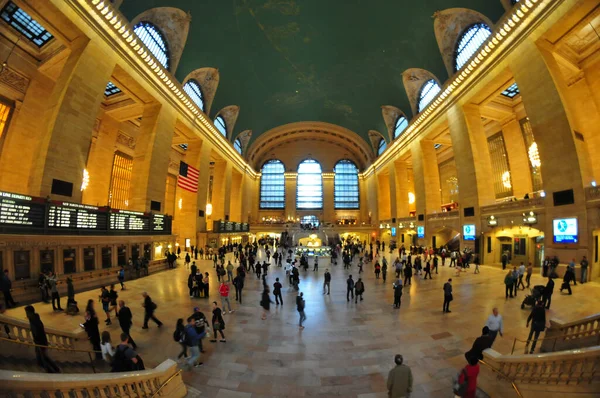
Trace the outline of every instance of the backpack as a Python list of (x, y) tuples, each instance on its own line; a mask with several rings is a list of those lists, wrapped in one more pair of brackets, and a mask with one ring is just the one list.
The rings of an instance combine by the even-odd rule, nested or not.
[(183, 342), (184, 335), (186, 334), (184, 330), (177, 328), (174, 332), (173, 334), (173, 338), (175, 342)]
[[(465, 368), (463, 368), (457, 375), (454, 381), (453, 388), (453, 390), (454, 394), (460, 397), (463, 397), (466, 393), (468, 385), (468, 377)], [(462, 383), (459, 383), (460, 373), (464, 374), (464, 378)]]
[(112, 359), (111, 368), (111, 372), (125, 372), (129, 371), (134, 370), (134, 364), (131, 360), (126, 357), (125, 352), (128, 347), (124, 349), (119, 348), (122, 346), (119, 346), (115, 351), (115, 353)]

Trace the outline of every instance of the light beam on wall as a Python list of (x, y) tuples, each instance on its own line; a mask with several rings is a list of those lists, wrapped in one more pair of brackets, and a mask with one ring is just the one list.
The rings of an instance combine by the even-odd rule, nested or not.
[(409, 204), (411, 204), (415, 203), (415, 197), (414, 193), (410, 192), (408, 194), (408, 198)]
[(86, 169), (83, 170), (83, 175), (81, 187), (81, 191), (83, 191), (88, 187), (90, 178), (89, 172)]
[(211, 216), (213, 211), (213, 208), (212, 204), (208, 203), (207, 202), (206, 209), (206, 214), (207, 216)]

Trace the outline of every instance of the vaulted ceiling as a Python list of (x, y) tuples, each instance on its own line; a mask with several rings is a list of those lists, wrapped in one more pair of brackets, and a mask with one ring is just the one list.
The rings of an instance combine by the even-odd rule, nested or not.
[(204, 67), (218, 68), (220, 75), (219, 86), (211, 108), (211, 119), (223, 107), (233, 104), (241, 106), (233, 137), (247, 129), (253, 130), (253, 139), (272, 128), (292, 122), (313, 121), (332, 123), (354, 131), (369, 143), (368, 130), (375, 130), (387, 134), (380, 105), (394, 105), (412, 117), (411, 110), (402, 82), (402, 71), (412, 67), (428, 69), (442, 82), (448, 78), (434, 35), (432, 14), (436, 11), (454, 7), (464, 7), (480, 12), (495, 22), (504, 11), (499, 0), (233, 0), (125, 0), (120, 9), (130, 21), (140, 13), (154, 7), (176, 7), (191, 14), (191, 25), (184, 51), (174, 75), (181, 81), (193, 70)]

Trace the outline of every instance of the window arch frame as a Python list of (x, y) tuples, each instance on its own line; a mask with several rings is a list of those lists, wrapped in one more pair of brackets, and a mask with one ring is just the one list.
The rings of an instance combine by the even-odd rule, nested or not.
[[(228, 133), (227, 128), (227, 124), (223, 116), (221, 115), (217, 115), (214, 120), (213, 122), (218, 131), (226, 138), (227, 138)], [(222, 126), (222, 130), (220, 127), (218, 126)], [(220, 123), (217, 122), (220, 121)]]
[[(183, 89), (194, 104), (200, 108), (202, 112), (205, 112), (205, 98), (200, 83), (196, 79), (192, 78), (186, 81), (183, 85)], [(192, 94), (189, 93), (186, 89), (186, 87), (190, 87)], [(198, 97), (201, 103), (199, 104), (194, 97), (194, 96)], [(196, 91), (197, 88), (197, 93)]]
[(239, 138), (236, 138), (233, 143), (234, 148), (241, 156), (243, 151), (242, 144)]
[[(394, 125), (394, 139), (395, 139), (401, 136), (404, 131), (408, 128), (408, 119), (404, 116), (406, 115), (399, 115)], [(403, 125), (404, 124), (406, 126), (399, 131), (399, 127)]]
[[(360, 193), (359, 176), (358, 178), (359, 171), (358, 166), (352, 161), (348, 159), (342, 159), (335, 163), (333, 170), (334, 172), (334, 210), (356, 210), (360, 209)], [(356, 186), (355, 195), (342, 195), (343, 192), (338, 192), (338, 189), (345, 187), (353, 187)], [(352, 165), (356, 171), (350, 172), (336, 171), (339, 165)], [(343, 181), (338, 182), (338, 174), (340, 174), (340, 178), (344, 175), (349, 176), (351, 173), (355, 178), (355, 183), (354, 181), (343, 183)], [(347, 200), (351, 197), (354, 200)], [(344, 196), (346, 200), (343, 199)], [(345, 206), (344, 204), (349, 204)]]
[[(322, 210), (324, 205), (323, 173), (323, 169), (320, 162), (311, 158), (307, 158), (300, 162), (297, 167), (296, 190), (296, 210)], [(320, 195), (301, 195), (300, 192), (302, 186), (314, 187), (318, 187), (320, 191)], [(318, 175), (318, 184), (309, 182), (302, 184), (300, 180), (302, 175), (306, 174)], [(319, 172), (304, 172), (301, 174), (300, 168), (305, 164), (316, 164), (319, 168)], [(314, 203), (317, 205), (299, 206), (303, 202), (308, 204), (310, 203)], [(300, 200), (302, 196), (304, 199)], [(312, 198), (316, 200), (309, 200)]]
[[(261, 173), (259, 197), (259, 209), (266, 210), (280, 210), (285, 209), (285, 203), (286, 199), (285, 190), (285, 165), (280, 159), (270, 159), (263, 164), (261, 168)], [(278, 187), (270, 192), (277, 191), (277, 195), (271, 195), (270, 198), (277, 198), (274, 200), (265, 200), (266, 192), (263, 187)], [(282, 171), (265, 172), (265, 168), (269, 165), (281, 165)], [(270, 175), (274, 177), (272, 182), (265, 185), (265, 175)], [(271, 202), (274, 205), (266, 205)]]
[[(142, 20), (135, 24), (133, 30), (139, 40), (140, 40), (153, 56), (165, 69), (170, 70), (171, 64), (171, 57), (169, 45), (166, 35), (162, 32), (158, 26), (151, 22)], [(153, 42), (146, 42), (148, 41), (137, 32), (142, 27), (147, 34), (147, 37)], [(164, 63), (159, 55), (156, 54), (154, 49), (161, 51), (164, 58)], [(161, 44), (152, 33), (156, 33), (162, 42), (162, 47)]]
[(379, 142), (377, 148), (377, 156), (380, 156), (387, 148), (387, 143), (383, 137), (382, 137)]
[[(453, 59), (453, 66), (454, 72), (457, 72), (467, 65), (468, 61), (473, 57), (492, 34), (492, 28), (484, 22), (476, 22), (466, 27), (458, 37), (456, 41)], [(477, 37), (481, 31), (487, 31), (489, 35), (480, 38), (481, 42), (480, 44), (473, 48), (469, 47)], [(459, 58), (462, 54), (466, 54), (470, 51), (471, 52), (466, 58), (462, 59), (462, 63), (459, 67)], [(473, 31), (475, 31), (464, 43), (463, 42), (468, 34)]]
[[(441, 87), (438, 82), (434, 78), (430, 78), (422, 85), (419, 91), (417, 106), (417, 112), (420, 113), (430, 104), (441, 91)], [(433, 95), (425, 104), (424, 100), (434, 87), (437, 87), (437, 91)], [(430, 83), (434, 84), (428, 88), (426, 93), (425, 90)]]

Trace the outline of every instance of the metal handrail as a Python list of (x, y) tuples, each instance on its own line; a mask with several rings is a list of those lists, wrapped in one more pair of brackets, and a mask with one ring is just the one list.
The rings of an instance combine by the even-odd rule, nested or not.
[[(537, 342), (548, 340), (554, 340), (555, 342), (553, 346), (553, 351), (556, 346), (556, 339), (564, 339), (572, 337), (582, 337), (580, 338), (588, 337), (597, 333), (600, 344), (600, 328), (597, 328), (583, 332), (579, 332), (565, 335), (560, 335), (552, 337), (537, 338)], [(511, 355), (513, 355), (516, 346), (516, 342), (527, 343), (531, 340), (522, 340), (515, 337), (511, 351)], [(586, 332), (589, 332), (590, 334), (586, 336), (580, 336)]]
[(96, 355), (97, 353), (101, 353), (101, 351), (75, 349), (49, 346), (40, 345), (33, 343), (23, 341), (16, 339), (15, 340), (2, 337), (0, 337), (0, 341), (6, 341), (11, 343), (34, 347), (38, 347), (48, 349), (72, 352), (80, 352), (87, 353), (90, 360), (90, 363), (92, 367), (93, 372), (96, 373), (96, 369), (93, 361), (92, 354)]
[(483, 360), (479, 360), (479, 363), (483, 364), (494, 372), (498, 374), (510, 382), (512, 387), (515, 391), (517, 395), (519, 398), (523, 398), (523, 396), (515, 383), (510, 377), (494, 367), (487, 363)]
[(165, 382), (160, 385), (158, 389), (154, 392), (151, 398), (158, 396), (159, 392), (169, 383), (175, 378), (182, 373), (183, 369), (179, 369), (176, 373), (170, 376)]

